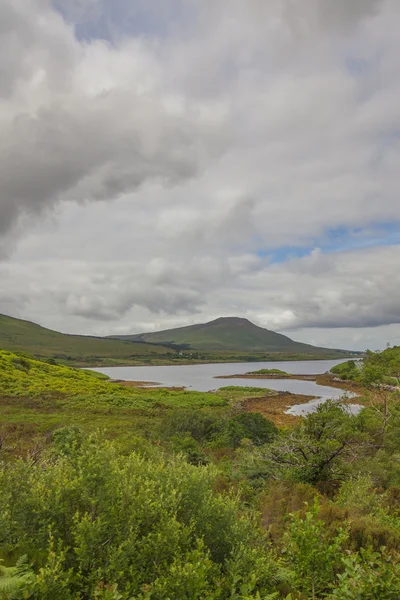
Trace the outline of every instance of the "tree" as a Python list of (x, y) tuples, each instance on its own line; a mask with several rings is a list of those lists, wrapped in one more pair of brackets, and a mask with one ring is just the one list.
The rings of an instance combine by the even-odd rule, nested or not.
[(278, 479), (284, 479), (288, 478), (301, 482), (310, 483), (314, 485), (319, 482), (343, 479), (350, 463), (357, 457), (366, 440), (364, 435), (360, 429), (358, 417), (347, 412), (345, 404), (330, 400), (319, 406), (316, 411), (308, 415), (297, 428), (282, 433), (271, 445), (263, 447), (260, 457), (269, 464), (271, 477)]

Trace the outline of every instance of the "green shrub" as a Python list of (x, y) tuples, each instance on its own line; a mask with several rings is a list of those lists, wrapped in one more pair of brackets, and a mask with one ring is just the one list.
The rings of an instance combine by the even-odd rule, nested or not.
[(345, 380), (356, 381), (360, 379), (361, 373), (361, 369), (357, 365), (357, 363), (353, 360), (349, 360), (349, 361), (342, 363), (332, 367), (331, 372), (341, 379)]
[(182, 410), (172, 412), (164, 417), (160, 423), (159, 430), (161, 437), (168, 439), (174, 436), (188, 434), (198, 442), (205, 443), (211, 440), (224, 429), (225, 418), (217, 413), (199, 409), (195, 410), (191, 409), (180, 409)]
[(229, 445), (235, 448), (239, 446), (242, 439), (249, 439), (254, 445), (258, 446), (269, 443), (276, 437), (278, 430), (274, 424), (259, 413), (243, 412), (229, 419), (226, 425), (225, 435)]
[(398, 556), (385, 552), (375, 552), (369, 549), (361, 551), (361, 553), (343, 557), (342, 560), (344, 568), (344, 572), (338, 575), (339, 582), (333, 586), (333, 592), (327, 596), (327, 600), (398, 600), (400, 597), (400, 564)]
[[(235, 574), (244, 582), (255, 575), (255, 591), (269, 592), (272, 584), (266, 580), (264, 570), (259, 576), (256, 567), (264, 561), (266, 569), (272, 560), (266, 556), (262, 538), (254, 521), (239, 515), (239, 500), (214, 493), (213, 488), (217, 473), (212, 467), (195, 467), (179, 458), (167, 458), (160, 453), (150, 461), (132, 452), (127, 456), (119, 456), (113, 445), (96, 436), (83, 440), (80, 446), (66, 444), (70, 451), (55, 460), (34, 464), (20, 460), (2, 467), (0, 474), (0, 552), (26, 553), (34, 564), (37, 590), (32, 597), (38, 600), (103, 597), (129, 599), (148, 594), (152, 599), (217, 597), (230, 598), (232, 559), (241, 547), (249, 548), (246, 560), (235, 564)], [(61, 438), (69, 439), (69, 432), (60, 432)]]
[(295, 583), (298, 590), (315, 598), (329, 589), (329, 584), (334, 582), (341, 563), (343, 552), (343, 547), (348, 537), (348, 532), (344, 529), (339, 529), (335, 537), (331, 538), (328, 533), (322, 520), (318, 519), (319, 505), (316, 498), (314, 504), (308, 508), (305, 514), (299, 512), (292, 514), (288, 530), (285, 536), (285, 552), (295, 575)]

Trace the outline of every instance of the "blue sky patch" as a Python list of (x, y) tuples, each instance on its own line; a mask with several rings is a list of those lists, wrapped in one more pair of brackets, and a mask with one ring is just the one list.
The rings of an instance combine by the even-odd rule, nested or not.
[(292, 246), (288, 245), (276, 248), (267, 248), (261, 249), (256, 253), (261, 257), (269, 257), (271, 264), (283, 263), (294, 258), (301, 258), (308, 255), (311, 251), (317, 247), (324, 253), (349, 251), (372, 247), (395, 245), (400, 245), (400, 222), (393, 222), (391, 223), (382, 223), (363, 228), (349, 228), (341, 226), (327, 230), (323, 236), (314, 239), (306, 245)]

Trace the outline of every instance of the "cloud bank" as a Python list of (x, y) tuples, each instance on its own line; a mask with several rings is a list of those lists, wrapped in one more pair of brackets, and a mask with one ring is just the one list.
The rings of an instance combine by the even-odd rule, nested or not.
[[(242, 315), (272, 329), (297, 331), (299, 337), (321, 335), (326, 345), (335, 345), (335, 331), (346, 331), (341, 339), (347, 345), (368, 343), (371, 327), (378, 331), (371, 341), (381, 344), (388, 325), (400, 323), (398, 270), (400, 207), (397, 188), (400, 163), (400, 42), (398, 36), (400, 8), (396, 0), (306, 0), (301, 2), (270, 0), (201, 0), (159, 2), (94, 0), (5, 0), (0, 7), (0, 236), (0, 310), (68, 331), (95, 333), (130, 332), (189, 323), (229, 314)], [(394, 326), (390, 340), (395, 342), (399, 330)]]

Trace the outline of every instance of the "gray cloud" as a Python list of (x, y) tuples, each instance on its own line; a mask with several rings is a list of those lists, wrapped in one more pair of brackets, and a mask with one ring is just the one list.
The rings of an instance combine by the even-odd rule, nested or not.
[[(158, 180), (165, 185), (174, 184), (192, 176), (223, 149), (223, 118), (219, 123), (221, 130), (215, 138), (215, 117), (208, 118), (195, 103), (187, 107), (180, 93), (161, 89), (155, 78), (158, 68), (150, 52), (139, 42), (128, 42), (118, 51), (100, 42), (86, 47), (79, 44), (60, 16), (50, 10), (45, 2), (6, 2), (0, 7), (0, 21), (5, 19), (7, 31), (1, 41), (0, 54), (4, 60), (0, 70), (7, 71), (7, 77), (2, 78), (4, 86), (0, 116), (2, 135), (0, 144), (1, 170), (0, 234), (6, 232), (17, 220), (21, 212), (35, 213), (66, 199), (77, 201), (103, 199), (112, 200), (120, 194), (135, 189), (147, 181)], [(11, 63), (6, 62), (10, 53)]]

